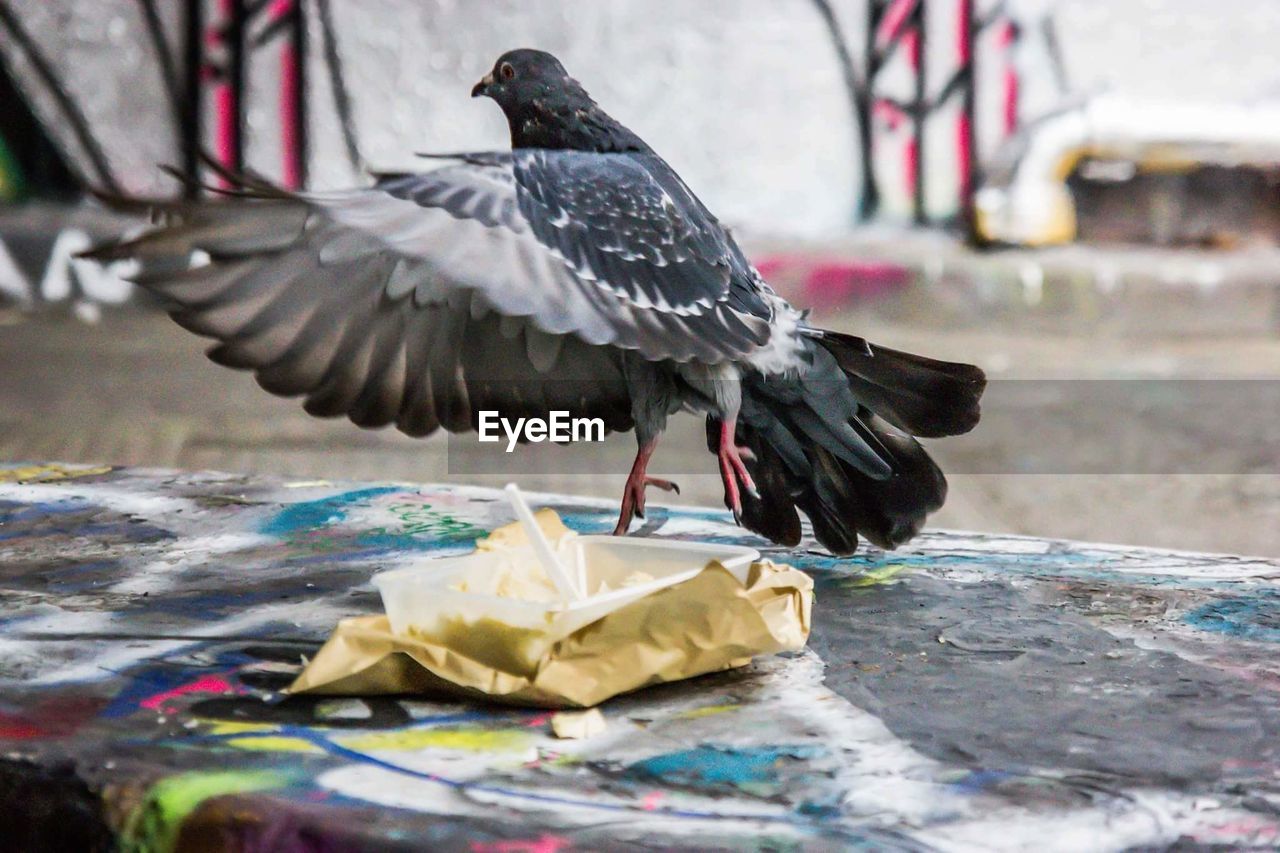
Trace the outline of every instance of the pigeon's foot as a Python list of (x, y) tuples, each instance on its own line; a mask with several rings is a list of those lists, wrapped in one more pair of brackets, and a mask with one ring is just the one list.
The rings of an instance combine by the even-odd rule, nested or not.
[(679, 493), (679, 485), (671, 481), (641, 475), (639, 479), (629, 477), (624, 490), (619, 520), (613, 535), (624, 535), (629, 528), (631, 521), (636, 517), (645, 519), (645, 505), (646, 487), (651, 486), (665, 491)]
[(656, 441), (642, 445), (639, 449), (634, 463), (624, 488), (619, 519), (612, 535), (625, 535), (634, 517), (645, 518), (646, 487), (650, 486), (679, 494), (679, 486), (673, 481), (646, 476), (647, 463), (656, 445)]
[(740, 519), (742, 511), (740, 485), (753, 497), (759, 497), (755, 484), (746, 467), (745, 462), (755, 459), (750, 450), (735, 443), (735, 432), (736, 420), (727, 420), (722, 422), (718, 454), (720, 469), (726, 495), (726, 504), (733, 512), (736, 520)]

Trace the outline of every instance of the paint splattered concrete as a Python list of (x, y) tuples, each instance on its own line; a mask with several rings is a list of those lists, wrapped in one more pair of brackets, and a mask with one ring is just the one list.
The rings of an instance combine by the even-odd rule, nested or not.
[[(282, 697), (280, 692), (340, 617), (378, 609), (368, 578), (375, 571), (469, 549), (472, 538), (511, 519), (497, 492), (457, 487), (278, 481), (229, 476), (34, 464), (0, 467), (0, 822), (37, 847), (73, 837), (84, 849), (351, 849), (532, 850), (688, 848), (821, 850), (861, 845), (881, 849), (1109, 849), (1280, 844), (1279, 702), (1280, 563), (1006, 537), (931, 532), (906, 549), (837, 561), (816, 552), (765, 550), (812, 572), (819, 583), (812, 650), (611, 701), (605, 733), (579, 742), (554, 738), (548, 714), (419, 699)], [(745, 535), (721, 512), (652, 507), (643, 535), (763, 544)], [(547, 497), (576, 530), (605, 533), (615, 511), (608, 502)]]

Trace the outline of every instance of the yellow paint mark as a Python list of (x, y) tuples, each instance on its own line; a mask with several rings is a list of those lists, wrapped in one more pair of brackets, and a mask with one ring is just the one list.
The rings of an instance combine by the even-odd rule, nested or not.
[[(242, 750), (276, 752), (321, 752), (319, 748), (303, 738), (274, 734), (279, 731), (277, 725), (266, 723), (256, 723), (226, 720), (208, 720), (207, 724), (211, 735), (220, 736), (230, 736), (222, 743)], [(246, 737), (235, 737), (238, 735), (257, 735)]]
[(371, 733), (342, 739), (334, 738), (345, 747), (361, 751), (372, 750), (384, 750), (403, 751), (434, 748), (451, 750), (489, 752), (518, 750), (527, 746), (533, 736), (526, 729), (438, 728), (425, 728)]
[[(358, 751), (375, 750), (406, 751), (433, 748), (477, 752), (513, 751), (527, 747), (534, 735), (524, 728), (507, 729), (459, 728), (455, 727), (378, 731), (335, 736), (333, 728), (324, 728), (334, 742)], [(243, 722), (227, 720), (206, 720), (211, 735), (229, 736), (223, 743), (243, 750), (278, 752), (320, 752), (320, 748), (306, 739), (283, 734), (274, 734), (280, 730), (273, 724)]]
[(316, 753), (322, 751), (319, 747), (302, 738), (286, 736), (266, 736), (258, 737), (228, 738), (224, 743), (242, 750), (272, 752), (291, 752)]
[(209, 726), (209, 733), (213, 735), (231, 735), (249, 732), (258, 732), (273, 731), (277, 728), (274, 724), (264, 723), (255, 723), (227, 720), (210, 720), (206, 721)]
[(679, 713), (677, 717), (683, 719), (695, 719), (724, 713), (740, 709), (742, 705), (736, 704), (722, 704), (702, 707)]
[(1058, 182), (1065, 183), (1069, 177), (1083, 159), (1090, 154), (1096, 156), (1100, 153), (1096, 150), (1091, 151), (1080, 147), (1064, 150), (1053, 171), (1053, 176)]
[(83, 467), (54, 464), (44, 464), (0, 469), (0, 483), (11, 482), (25, 483), (30, 482), (46, 482), (105, 474), (113, 470), (112, 466)]

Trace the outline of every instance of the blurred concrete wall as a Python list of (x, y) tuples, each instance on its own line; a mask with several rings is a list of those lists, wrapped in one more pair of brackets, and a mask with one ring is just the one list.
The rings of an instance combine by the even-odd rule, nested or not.
[[(811, 0), (332, 0), (337, 47), (353, 107), (358, 148), (371, 168), (414, 167), (412, 152), (506, 146), (505, 126), (495, 105), (468, 99), (468, 89), (503, 49), (534, 45), (555, 52), (604, 106), (652, 143), (727, 222), (775, 232), (830, 233), (851, 227), (860, 165), (855, 156), (855, 128), (830, 37)], [(1051, 72), (1039, 25), (1051, 14), (1058, 27), (1069, 85), (1080, 91), (1107, 85), (1121, 92), (1207, 99), (1262, 97), (1278, 91), (1272, 48), (1280, 38), (1280, 4), (1241, 0), (1074, 0), (1062, 4), (1023, 0), (1009, 6), (1024, 24), (1016, 61), (1021, 71), (1022, 113), (1025, 119), (1052, 108), (1065, 97)], [(83, 114), (119, 182), (132, 193), (171, 191), (155, 165), (178, 160), (176, 130), (138, 0), (6, 0), (56, 72), (61, 87)], [(336, 186), (358, 179), (344, 152), (323, 52), (318, 17), (308, 0), (310, 173), (313, 186)], [(247, 163), (267, 175), (280, 174), (276, 110), (278, 64), (265, 52), (250, 63)], [(955, 210), (955, 109), (943, 109), (930, 123), (925, 156), (929, 207), (938, 216)], [(0, 55), (28, 91), (37, 113), (76, 164), (86, 156), (26, 54), (5, 39)], [(978, 156), (1001, 142), (998, 95), (992, 84), (1005, 58), (989, 32), (979, 40)], [(888, 218), (903, 218), (909, 207), (901, 145), (909, 128), (878, 127), (879, 172)], [(930, 3), (926, 60), (932, 89), (940, 87), (955, 65), (955, 20), (946, 1)], [(831, 0), (849, 45), (856, 51), (863, 43), (864, 0)], [(179, 1), (156, 2), (172, 47), (179, 45)], [(886, 93), (909, 97), (909, 75), (904, 65), (884, 77)], [(980, 15), (996, 7), (994, 1), (977, 3)]]

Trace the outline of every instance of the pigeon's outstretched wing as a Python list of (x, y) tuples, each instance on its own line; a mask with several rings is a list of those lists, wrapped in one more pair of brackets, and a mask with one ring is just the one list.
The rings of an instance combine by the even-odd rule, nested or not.
[[(474, 428), (478, 410), (494, 408), (511, 417), (560, 407), (578, 416), (603, 417), (609, 429), (630, 428), (630, 408), (621, 366), (626, 350), (651, 360), (719, 362), (740, 357), (761, 344), (769, 335), (765, 319), (738, 310), (725, 299), (702, 301), (690, 311), (630, 297), (628, 287), (587, 272), (538, 239), (522, 205), (509, 153), (461, 155), (451, 164), (424, 174), (391, 177), (368, 189), (302, 196), (254, 184), (244, 190), (254, 198), (243, 203), (159, 206), (166, 226), (89, 254), (100, 259), (135, 257), (144, 263), (138, 283), (168, 300), (182, 326), (220, 341), (209, 353), (219, 363), (256, 372), (259, 383), (274, 394), (305, 397), (308, 412), (323, 416), (348, 415), (356, 424), (372, 427), (393, 423), (411, 435)], [(192, 254), (208, 262), (188, 268)]]

